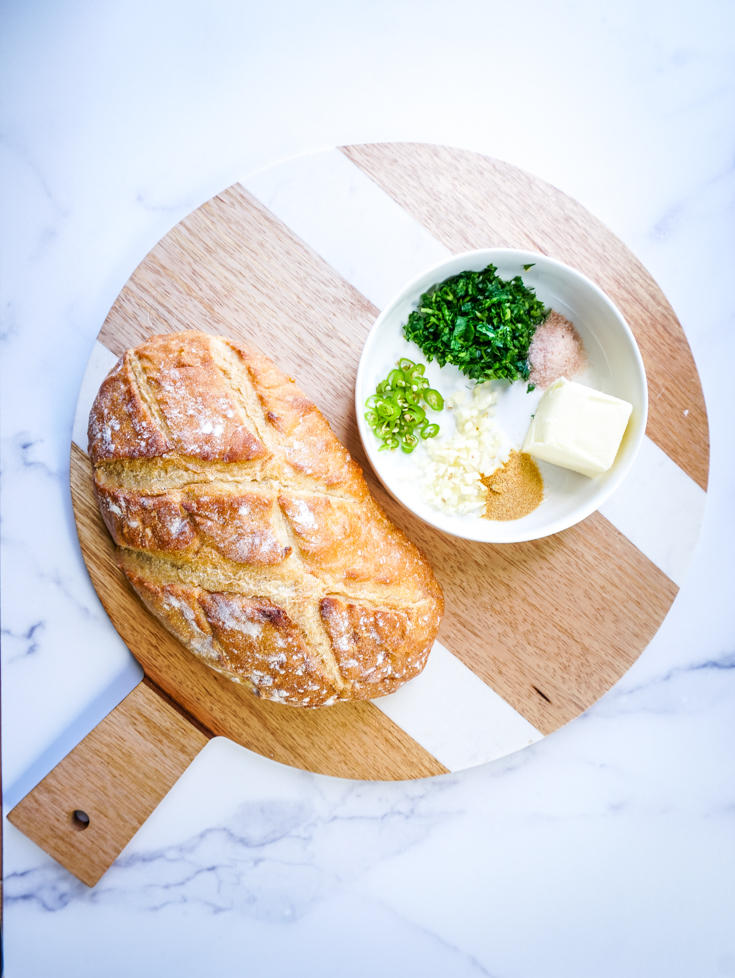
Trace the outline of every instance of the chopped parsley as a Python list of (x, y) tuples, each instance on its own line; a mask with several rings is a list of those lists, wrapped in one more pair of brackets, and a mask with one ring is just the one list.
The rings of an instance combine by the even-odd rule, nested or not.
[(478, 382), (494, 379), (527, 380), (530, 372), (527, 360), (529, 347), (537, 326), (547, 317), (549, 311), (536, 297), (534, 290), (525, 286), (519, 275), (506, 282), (496, 275), (497, 268), (491, 264), (481, 272), (466, 271), (448, 279), (421, 296), (419, 309), (411, 313), (404, 328), (404, 336), (418, 345), (429, 361), (436, 359), (441, 366), (450, 363), (456, 365), (465, 375)]

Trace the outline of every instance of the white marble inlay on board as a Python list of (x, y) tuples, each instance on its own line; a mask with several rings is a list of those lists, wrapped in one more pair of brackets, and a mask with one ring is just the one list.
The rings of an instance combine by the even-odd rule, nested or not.
[(71, 421), (83, 365), (108, 308), (131, 271), (165, 230), (200, 201), (269, 161), (339, 143), (413, 139), (477, 149), (547, 179), (579, 200), (627, 241), (665, 291), (687, 331), (705, 386), (713, 443), (712, 481), (696, 564), (662, 628), (623, 682), (580, 718), (535, 746), (489, 766), (419, 783), (353, 785), (276, 766), (232, 747), (230, 762), (211, 745), (144, 827), (99, 889), (76, 892), (72, 879), (8, 824), (5, 833), (7, 978), (158, 978), (162, 975), (277, 978), (293, 975), (392, 977), (694, 978), (735, 975), (732, 752), (735, 693), (732, 608), (734, 480), (729, 386), (722, 377), (735, 337), (731, 322), (732, 203), (732, 45), (735, 5), (723, 0), (694, 4), (469, 4), (474, 30), (435, 4), (341, 5), (337, 17), (324, 6), (235, 4), (195, 5), (185, 2), (174, 9), (148, 4), (6, 4), (1, 65), (6, 85), (4, 255), (3, 631), (6, 779), (106, 686), (110, 646), (79, 581), (88, 579), (77, 550), (66, 475)]
[[(380, 309), (414, 275), (451, 254), (385, 192), (337, 149), (291, 160), (246, 179), (242, 184)], [(603, 514), (678, 585), (682, 583), (700, 531), (705, 493), (649, 439), (645, 439), (636, 464), (614, 496), (600, 509)]]
[(451, 771), (460, 770), (502, 757), (542, 739), (543, 734), (539, 731), (437, 640), (422, 673), (393, 694), (373, 700), (373, 704)]
[[(377, 707), (450, 770), (459, 770), (503, 756), (539, 740), (543, 735), (440, 643), (436, 642), (423, 673), (396, 693), (373, 701)], [(92, 404), (101, 383), (118, 358), (97, 340), (91, 354), (81, 387), (74, 425), (74, 441), (86, 452), (87, 421)]]
[(426, 268), (451, 256), (451, 252), (336, 148), (320, 153), (298, 157), (241, 180), (241, 184), (378, 308), (382, 309), (407, 282)]
[(682, 584), (699, 536), (707, 494), (646, 435), (633, 466), (623, 483), (599, 511), (678, 586)]

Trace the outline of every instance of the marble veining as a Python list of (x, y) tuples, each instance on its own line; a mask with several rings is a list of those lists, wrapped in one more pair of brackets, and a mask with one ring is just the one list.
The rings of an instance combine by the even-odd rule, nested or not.
[[(263, 780), (279, 776), (279, 766), (263, 758), (258, 758), (227, 740), (219, 737), (209, 743), (168, 797), (95, 888), (89, 889), (50, 859), (31, 869), (7, 873), (4, 894), (9, 905), (31, 902), (48, 911), (61, 911), (76, 901), (119, 908), (155, 910), (183, 903), (202, 906), (213, 912), (235, 912), (257, 920), (278, 921), (298, 919), (381, 860), (388, 859), (426, 838), (436, 826), (458, 815), (435, 801), (450, 787), (443, 778), (416, 782), (398, 789), (391, 785), (377, 787), (298, 773), (304, 791), (281, 799), (265, 797), (247, 801), (249, 793), (258, 794)], [(189, 810), (189, 834), (172, 843), (159, 830), (176, 799)], [(203, 794), (221, 794), (221, 784), (231, 784), (227, 799), (233, 808), (221, 823), (211, 826), (199, 800)], [(254, 782), (250, 787), (236, 776), (243, 758), (252, 765)], [(346, 850), (334, 847), (335, 837), (348, 837), (355, 843)], [(298, 865), (296, 880), (288, 870)]]
[[(136, 265), (169, 228), (209, 197), (239, 180), (263, 182), (271, 165), (353, 142), (417, 140), (464, 147), (506, 160), (560, 187), (608, 224), (637, 255), (664, 291), (684, 326), (702, 378), (711, 427), (712, 463), (704, 516), (684, 489), (688, 535), (701, 515), (701, 536), (685, 577), (674, 505), (653, 516), (672, 538), (652, 559), (668, 561), (681, 590), (656, 637), (622, 680), (578, 720), (521, 752), (440, 778), (397, 784), (352, 783), (289, 770), (221, 739), (210, 742), (94, 890), (83, 887), (4, 821), (5, 973), (9, 978), (244, 975), (546, 978), (704, 978), (735, 975), (735, 753), (735, 632), (732, 603), (735, 574), (735, 457), (732, 450), (732, 236), (735, 7), (724, 0), (674, 6), (659, 1), (498, 5), (469, 0), (457, 6), (378, 0), (372, 5), (184, 3), (103, 2), (93, 5), (6, 4), (0, 15), (2, 205), (0, 312), (2, 475), (2, 660), (4, 808), (8, 810), (135, 685), (141, 673), (98, 603), (79, 552), (68, 489), (68, 457), (75, 407), (87, 362), (105, 314)], [(339, 161), (331, 180), (367, 229), (360, 256), (384, 246), (377, 264), (361, 271), (341, 241), (323, 226), (321, 244), (376, 304), (430, 242), (415, 236), (413, 256), (370, 237), (389, 211), (364, 212)], [(286, 188), (270, 187), (273, 208), (292, 206)]]
[[(386, 858), (421, 840), (439, 815), (421, 818), (412, 805), (402, 812), (388, 811), (377, 817), (332, 813), (326, 819), (299, 802), (286, 805), (267, 802), (241, 805), (223, 826), (208, 828), (179, 845), (123, 856), (92, 891), (55, 863), (6, 877), (6, 899), (10, 905), (17, 901), (34, 901), (45, 911), (61, 911), (75, 899), (120, 909), (155, 910), (184, 903), (218, 912), (229, 911), (272, 922), (297, 919), (364, 871), (380, 855)], [(343, 820), (360, 820), (360, 847), (347, 862), (327, 867), (323, 863), (332, 833), (339, 833)], [(289, 871), (296, 861), (300, 867), (295, 877)]]

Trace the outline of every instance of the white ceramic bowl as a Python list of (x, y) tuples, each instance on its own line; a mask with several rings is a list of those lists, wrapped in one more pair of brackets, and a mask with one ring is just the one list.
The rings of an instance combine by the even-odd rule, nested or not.
[[(356, 384), (356, 409), (360, 435), (371, 463), (386, 489), (402, 504), (427, 523), (454, 536), (492, 543), (517, 542), (540, 538), (568, 528), (597, 510), (621, 483), (632, 466), (645, 432), (648, 405), (646, 377), (641, 355), (629, 327), (609, 298), (584, 275), (557, 261), (531, 252), (507, 249), (488, 249), (462, 253), (429, 269), (407, 284), (380, 314), (368, 336), (360, 360)], [(632, 416), (613, 467), (595, 480), (539, 461), (547, 497), (534, 512), (516, 521), (492, 521), (474, 516), (449, 516), (424, 502), (415, 474), (423, 447), (412, 453), (378, 451), (380, 443), (364, 419), (365, 402), (402, 356), (427, 365), (426, 377), (446, 397), (456, 390), (475, 386), (454, 367), (428, 363), (420, 349), (403, 337), (403, 327), (424, 292), (436, 284), (465, 270), (481, 270), (492, 262), (501, 278), (508, 279), (520, 273), (525, 284), (535, 289), (538, 299), (573, 322), (584, 344), (589, 367), (572, 379), (632, 403)], [(492, 384), (499, 392), (497, 415), (499, 425), (512, 445), (519, 448), (543, 391), (526, 392), (526, 383), (497, 381)], [(446, 410), (431, 418), (441, 424), (440, 438), (454, 433), (455, 426), (451, 411)], [(533, 267), (524, 272), (522, 265), (532, 263)]]

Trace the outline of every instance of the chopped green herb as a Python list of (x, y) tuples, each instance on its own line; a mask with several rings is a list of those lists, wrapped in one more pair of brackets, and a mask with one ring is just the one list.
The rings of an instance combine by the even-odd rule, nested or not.
[(419, 309), (410, 314), (403, 331), (407, 339), (416, 343), (430, 362), (435, 358), (442, 367), (448, 362), (457, 366), (465, 375), (478, 382), (490, 379), (527, 380), (530, 372), (527, 360), (529, 347), (537, 326), (545, 319), (549, 312), (536, 297), (534, 290), (525, 286), (519, 275), (506, 282), (497, 276), (495, 266), (490, 265), (481, 272), (467, 271), (448, 279), (420, 297)]
[(526, 271), (527, 271), (532, 267), (534, 267), (536, 263), (531, 263), (527, 264), (525, 264), (521, 267)]
[(376, 393), (367, 399), (364, 417), (382, 443), (379, 450), (393, 450), (400, 446), (404, 453), (410, 454), (419, 443), (419, 436), (423, 439), (435, 437), (440, 430), (438, 424), (430, 422), (419, 403), (421, 399), (433, 410), (441, 411), (445, 404), (439, 392), (429, 387), (429, 381), (424, 376), (425, 366), (414, 362), (407, 358), (402, 358), (398, 363), (398, 368), (391, 371), (386, 380), (377, 384)]

